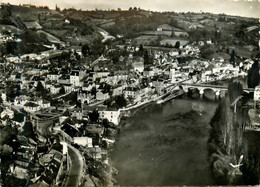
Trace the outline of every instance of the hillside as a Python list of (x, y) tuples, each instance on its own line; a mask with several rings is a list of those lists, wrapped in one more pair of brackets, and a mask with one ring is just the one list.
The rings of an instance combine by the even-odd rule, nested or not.
[[(97, 38), (104, 37), (99, 31), (100, 27), (111, 35), (111, 39), (116, 39), (116, 43), (123, 44), (131, 38), (131, 45), (145, 45), (156, 46), (160, 45), (165, 46), (173, 46), (176, 41), (194, 42), (211, 40), (223, 44), (228, 47), (237, 48), (236, 46), (240, 46), (239, 50), (243, 52), (245, 56), (252, 55), (248, 49), (248, 45), (257, 46), (257, 42), (255, 39), (258, 35), (258, 31), (256, 28), (258, 23), (258, 19), (206, 13), (183, 13), (179, 14), (172, 12), (157, 12), (147, 11), (140, 9), (132, 9), (128, 11), (117, 10), (105, 11), (100, 10), (92, 11), (84, 11), (73, 9), (55, 10), (51, 10), (47, 7), (37, 7), (33, 6), (27, 7), (11, 5), (2, 5), (0, 16), (0, 32), (10, 34), (16, 33), (16, 37), (23, 39), (18, 45), (19, 50), (11, 50), (11, 53), (22, 53), (38, 52), (44, 50), (44, 45), (56, 44), (58, 46), (67, 42), (71, 45), (81, 45), (85, 43), (91, 43)], [(158, 26), (167, 24), (175, 29), (163, 31), (158, 30)]]

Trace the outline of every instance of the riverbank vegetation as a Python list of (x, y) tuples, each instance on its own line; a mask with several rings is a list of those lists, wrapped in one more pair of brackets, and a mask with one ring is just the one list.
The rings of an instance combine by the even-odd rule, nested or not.
[[(210, 138), (208, 142), (209, 155), (209, 159), (214, 179), (218, 185), (222, 185), (231, 184), (236, 185), (243, 184), (254, 185), (259, 183), (259, 168), (260, 162), (259, 153), (260, 155), (259, 133), (253, 132), (247, 132), (243, 130), (246, 124), (250, 123), (248, 116), (248, 110), (242, 107), (248, 99), (248, 95), (243, 95), (243, 86), (239, 83), (231, 83), (228, 87), (228, 92), (225, 97), (220, 100), (219, 105), (211, 122)], [(239, 165), (239, 160), (243, 154), (243, 158), (240, 166), (234, 167), (235, 165)]]
[(211, 121), (211, 127), (210, 138), (208, 143), (209, 153), (209, 158), (212, 169), (214, 179), (215, 179), (217, 184), (239, 184), (241, 180), (241, 175), (237, 175), (235, 169), (230, 164), (237, 165), (239, 157), (243, 154), (242, 148), (243, 140), (243, 130), (242, 128), (244, 123), (242, 115), (241, 105), (241, 101), (236, 100), (242, 93), (243, 89), (240, 83), (232, 83), (229, 87), (228, 94), (221, 100), (214, 116)]

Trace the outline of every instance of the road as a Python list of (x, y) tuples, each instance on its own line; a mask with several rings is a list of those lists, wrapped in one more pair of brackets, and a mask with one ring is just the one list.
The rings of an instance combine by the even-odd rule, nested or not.
[(79, 151), (75, 148), (72, 146), (68, 144), (68, 152), (71, 162), (71, 167), (68, 176), (67, 181), (65, 185), (67, 187), (75, 187), (79, 186), (79, 183), (83, 175), (83, 158)]

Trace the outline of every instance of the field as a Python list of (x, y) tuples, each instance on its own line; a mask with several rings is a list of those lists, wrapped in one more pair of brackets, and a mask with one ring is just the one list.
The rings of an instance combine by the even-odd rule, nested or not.
[(164, 39), (160, 41), (160, 44), (163, 45), (167, 45), (168, 44), (174, 46), (178, 40), (180, 42), (181, 46), (186, 45), (189, 41), (184, 39), (178, 38), (166, 38), (168, 39)]
[(171, 36), (172, 35), (172, 31), (147, 31), (143, 32), (143, 34), (150, 35), (160, 35)]
[(157, 41), (158, 40), (158, 36), (143, 35), (141, 36), (140, 36), (134, 39), (134, 43), (136, 43), (138, 45), (142, 44), (145, 45), (150, 45), (152, 43)]
[(0, 23), (0, 32), (11, 31), (11, 33), (21, 33), (23, 32), (19, 29), (11, 25), (1, 25)]

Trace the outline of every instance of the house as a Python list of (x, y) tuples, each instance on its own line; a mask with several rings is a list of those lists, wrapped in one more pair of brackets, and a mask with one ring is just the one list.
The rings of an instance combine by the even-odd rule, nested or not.
[(37, 103), (42, 109), (49, 108), (51, 106), (49, 101), (40, 99), (40, 100), (37, 101)]
[(163, 24), (157, 27), (157, 31), (172, 31), (173, 29), (173, 27), (168, 24)]
[(21, 96), (16, 96), (14, 100), (14, 105), (18, 106), (22, 106), (29, 101), (30, 98), (29, 97), (24, 95), (19, 95)]
[(93, 94), (92, 96), (90, 92), (81, 91), (77, 93), (77, 100), (82, 102), (84, 103), (87, 102), (85, 103), (90, 103), (94, 98)]
[(125, 85), (116, 85), (118, 86), (114, 86), (112, 89), (112, 96), (117, 96), (123, 94), (123, 90), (125, 89)]
[(78, 120), (82, 120), (83, 118), (83, 114), (82, 109), (78, 108), (75, 109), (74, 108), (71, 114), (71, 117), (74, 117)]
[(47, 78), (52, 81), (57, 81), (61, 76), (61, 75), (54, 73), (52, 74), (47, 74)]
[(155, 80), (152, 82), (152, 86), (156, 88), (154, 89), (160, 94), (162, 94), (162, 92), (165, 87), (164, 80), (158, 79), (159, 80)]
[(84, 82), (83, 84), (82, 91), (91, 91), (94, 86), (95, 88), (95, 84), (92, 82), (91, 82), (87, 81), (89, 82)]
[(179, 55), (179, 51), (177, 50), (171, 50), (169, 53), (169, 55), (173, 57), (174, 56), (178, 56)]
[(70, 75), (70, 83), (75, 86), (80, 86), (80, 80), (79, 71), (72, 71)]
[(66, 94), (67, 93), (71, 92), (75, 90), (72, 84), (68, 83), (69, 84), (63, 84)]
[(202, 29), (205, 27), (201, 24), (197, 23), (190, 23), (189, 27), (187, 28), (192, 29)]
[(169, 77), (171, 81), (171, 83), (175, 83), (176, 81), (175, 69), (170, 69), (170, 72)]
[(85, 147), (93, 147), (92, 142), (92, 138), (86, 137), (74, 137), (73, 140), (74, 143)]
[(254, 101), (260, 101), (260, 85), (259, 85), (255, 87), (254, 94)]
[(136, 98), (138, 97), (140, 93), (140, 89), (136, 87), (128, 87), (123, 91), (125, 98), (129, 97)]
[(110, 122), (115, 123), (113, 124), (118, 125), (120, 121), (120, 110), (113, 108), (106, 108), (108, 109), (101, 110), (99, 111), (100, 119), (106, 119)]

